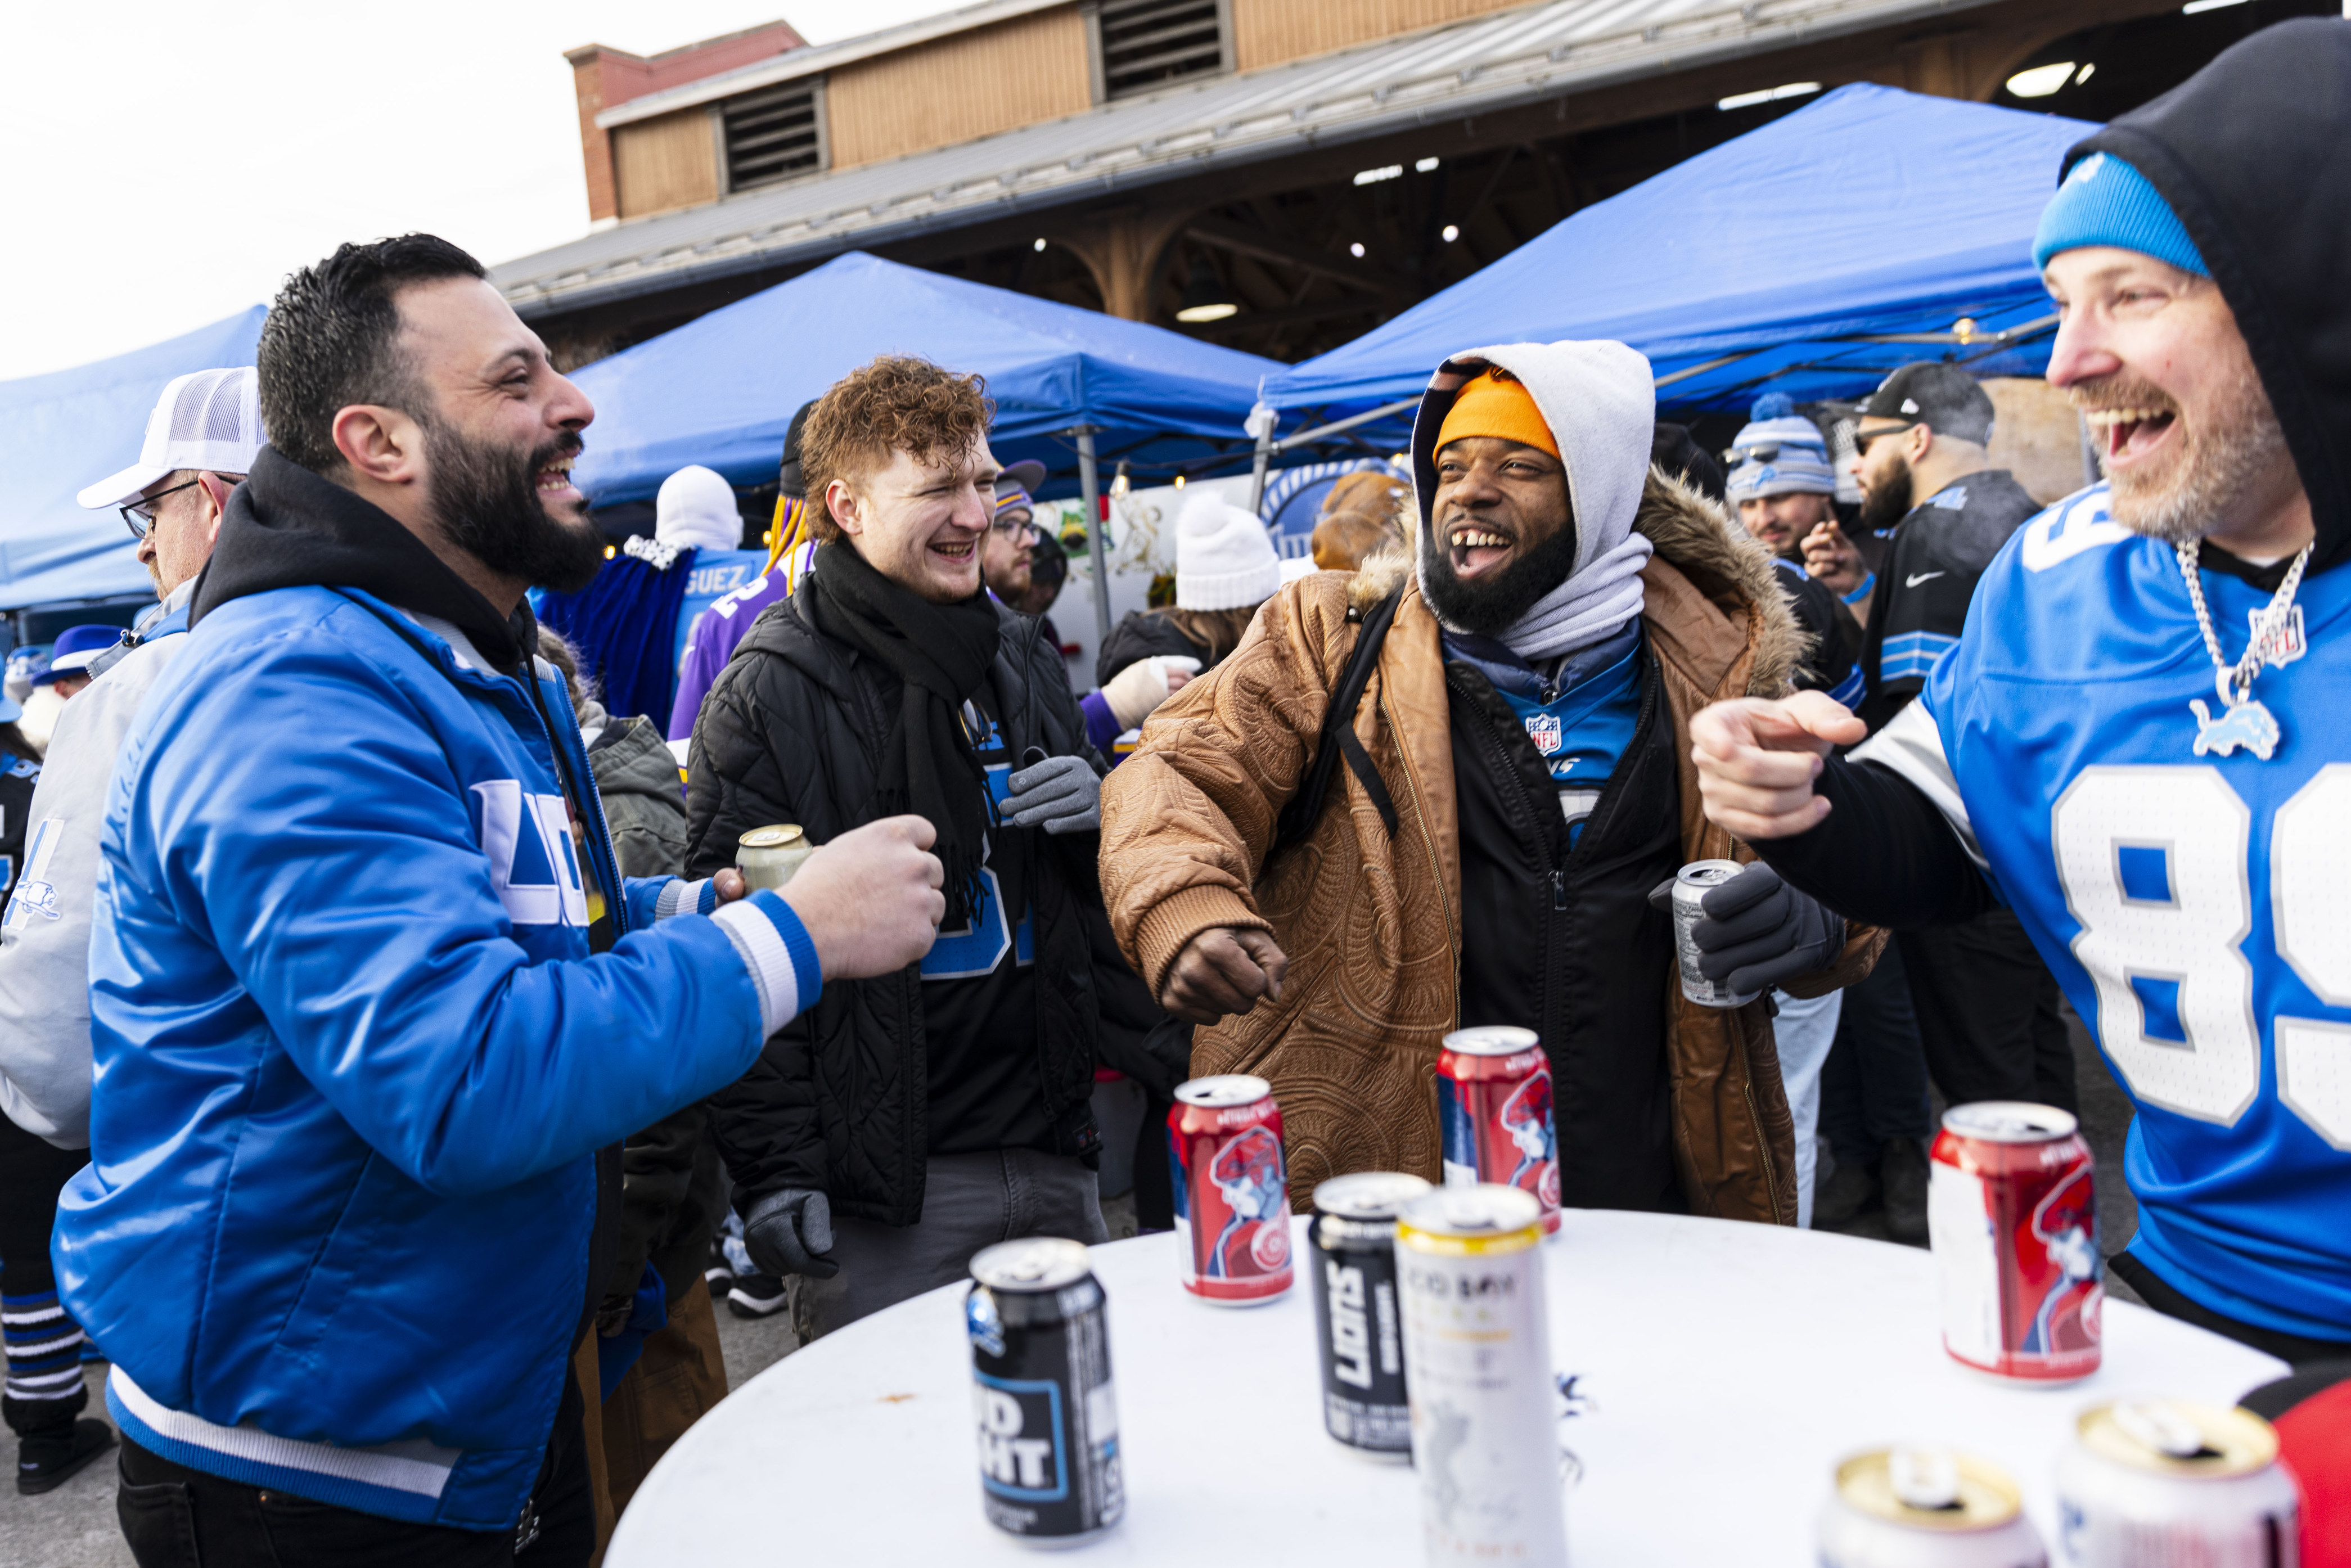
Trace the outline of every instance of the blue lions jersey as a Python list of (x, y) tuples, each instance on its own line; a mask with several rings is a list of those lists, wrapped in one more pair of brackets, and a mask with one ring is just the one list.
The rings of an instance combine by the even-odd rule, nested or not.
[[(1984, 574), (1959, 645), (1935, 665), (1922, 696), (1983, 860), (2138, 1108), (2124, 1163), (2141, 1216), (2133, 1254), (2193, 1300), (2248, 1323), (2314, 1337), (2351, 1340), (2351, 569), (2311, 576), (2297, 595), (2302, 617), (2252, 690), (2276, 720), (2275, 747), (2242, 710), (2206, 732), (2195, 706), (2217, 721), (2225, 712), (2172, 546), (2130, 534), (2111, 520), (2102, 485), (2064, 500), (2019, 528)], [(2210, 570), (2199, 580), (2226, 658), (2239, 657), (2271, 595)]]

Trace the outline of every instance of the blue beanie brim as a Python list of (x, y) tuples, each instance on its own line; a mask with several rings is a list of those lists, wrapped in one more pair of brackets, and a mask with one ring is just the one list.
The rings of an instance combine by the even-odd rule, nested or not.
[(2130, 164), (2108, 153), (2098, 151), (2074, 165), (2043, 214), (2033, 242), (2035, 267), (2044, 268), (2052, 257), (2064, 250), (2105, 246), (2137, 251), (2199, 276), (2209, 276), (2209, 269), (2182, 224), (2151, 183)]

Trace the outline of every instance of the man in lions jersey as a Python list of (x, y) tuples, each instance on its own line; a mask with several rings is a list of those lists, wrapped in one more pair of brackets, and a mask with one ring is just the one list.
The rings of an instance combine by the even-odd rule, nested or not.
[(2114, 1268), (2149, 1304), (2300, 1362), (2351, 1354), (2351, 299), (2341, 273), (2351, 233), (2351, 21), (2300, 19), (2257, 33), (2186, 83), (2072, 148), (2034, 247), (2063, 318), (2047, 376), (2070, 393), (2100, 442), (2106, 479), (2022, 528), (1984, 573), (1959, 643), (1937, 662), (1918, 699), (1844, 760), (1828, 757), (1865, 727), (1822, 695), (1718, 705), (1692, 724), (1708, 815), (1751, 843), (1791, 883), (1859, 920), (1911, 927), (1966, 919), (2006, 903), (2056, 974), (2137, 1107), (2123, 1171), (2139, 1202), (2139, 1231)]

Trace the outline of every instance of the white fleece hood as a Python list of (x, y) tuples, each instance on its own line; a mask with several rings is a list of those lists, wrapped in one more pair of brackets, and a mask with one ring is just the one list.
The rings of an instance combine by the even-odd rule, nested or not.
[(1460, 388), (1492, 364), (1511, 372), (1526, 386), (1549, 426), (1565, 467), (1577, 546), (1569, 577), (1501, 639), (1526, 658), (1555, 655), (1608, 636), (1639, 608), (1637, 572), (1651, 552), (1646, 538), (1632, 531), (1649, 468), (1655, 429), (1655, 382), (1647, 358), (1619, 341), (1566, 341), (1549, 344), (1522, 343), (1472, 349), (1450, 357), (1435, 371), (1416, 417), (1411, 452), (1420, 526), (1416, 561), (1428, 538), (1436, 482), (1436, 439)]

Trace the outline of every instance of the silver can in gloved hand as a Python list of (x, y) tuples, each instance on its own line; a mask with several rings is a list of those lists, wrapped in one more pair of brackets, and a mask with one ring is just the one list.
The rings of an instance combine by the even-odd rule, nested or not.
[(1729, 860), (1708, 860), (1686, 865), (1677, 873), (1673, 889), (1672, 906), (1681, 985), (1685, 998), (1697, 1005), (1723, 1009), (1743, 1007), (1761, 993), (1737, 994), (1724, 982), (1708, 979), (1699, 968), (1703, 954), (1693, 935), (1693, 928), (1705, 914), (1700, 903), (1707, 894), (1741, 873), (1740, 863)]

